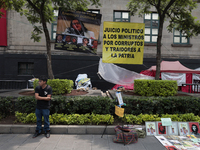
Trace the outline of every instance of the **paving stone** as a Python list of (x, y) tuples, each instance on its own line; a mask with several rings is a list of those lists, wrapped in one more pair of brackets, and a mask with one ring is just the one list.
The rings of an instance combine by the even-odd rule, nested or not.
[(29, 130), (29, 125), (13, 125), (10, 130), (11, 133), (16, 134), (23, 134), (30, 133)]
[(66, 126), (60, 125), (50, 125), (51, 133), (52, 134), (67, 134), (68, 132), (68, 126), (64, 125)]
[(8, 133), (12, 132), (9, 130), (11, 130), (11, 126), (13, 125), (0, 125), (0, 134)]
[(73, 125), (69, 125), (68, 128), (68, 134), (86, 134), (86, 126), (79, 126)]
[(103, 132), (105, 128), (105, 126), (87, 126), (87, 130), (86, 133), (89, 134), (103, 134)]

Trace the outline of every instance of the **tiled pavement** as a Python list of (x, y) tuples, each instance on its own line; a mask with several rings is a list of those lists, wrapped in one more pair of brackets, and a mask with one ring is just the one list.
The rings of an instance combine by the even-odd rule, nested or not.
[(119, 143), (113, 143), (112, 139), (114, 135), (104, 135), (101, 139), (101, 135), (79, 135), (73, 134), (75, 135), (67, 134), (51, 134), (50, 138), (47, 138), (43, 136), (45, 135), (41, 135), (36, 138), (32, 139), (32, 134), (0, 134), (0, 150), (165, 150), (165, 148), (160, 144), (156, 138), (152, 136), (152, 137), (139, 138), (139, 140), (137, 143), (126, 145)]

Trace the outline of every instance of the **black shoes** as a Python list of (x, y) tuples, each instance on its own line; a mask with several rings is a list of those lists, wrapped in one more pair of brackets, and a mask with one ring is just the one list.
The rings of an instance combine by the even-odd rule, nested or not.
[(45, 132), (45, 137), (48, 138), (50, 137), (50, 130), (49, 130)]
[[(32, 138), (35, 138), (41, 134), (42, 133), (40, 133), (36, 130)], [(50, 130), (49, 130), (45, 132), (45, 137), (48, 138), (50, 137)]]
[(41, 134), (42, 133), (40, 133), (36, 130), (32, 138), (35, 138)]

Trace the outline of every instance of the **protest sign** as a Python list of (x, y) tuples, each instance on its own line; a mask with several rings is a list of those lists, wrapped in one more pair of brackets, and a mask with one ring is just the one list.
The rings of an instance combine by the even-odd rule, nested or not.
[(103, 57), (102, 61), (105, 63), (110, 63), (131, 64), (143, 64), (143, 60), (144, 42), (144, 30), (145, 24), (143, 23), (137, 23), (117, 22), (104, 22), (103, 33)]
[(123, 117), (124, 115), (124, 108), (123, 108), (116, 106), (115, 107), (115, 114), (120, 117)]

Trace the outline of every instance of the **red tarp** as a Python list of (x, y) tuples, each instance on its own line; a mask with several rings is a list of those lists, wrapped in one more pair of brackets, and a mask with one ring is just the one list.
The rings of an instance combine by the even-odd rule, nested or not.
[(122, 86), (126, 89), (124, 90), (133, 90), (134, 88), (134, 84), (128, 85), (121, 85), (117, 84), (111, 89), (113, 90), (117, 90), (118, 87)]
[(5, 14), (1, 17), (0, 22), (0, 46), (7, 46), (7, 21), (6, 17), (7, 19), (6, 14), (6, 10), (2, 9), (0, 11), (4, 13)]
[[(186, 82), (187, 84), (191, 84), (192, 82), (192, 75), (193, 73), (200, 74), (200, 70), (196, 70), (190, 69), (184, 66), (178, 61), (162, 61), (160, 65), (160, 72), (164, 72), (179, 73), (186, 73)], [(153, 66), (151, 67), (147, 70), (141, 71), (140, 74), (148, 75), (150, 76), (154, 76), (155, 78), (156, 70), (156, 66)], [(181, 89), (183, 92), (187, 92), (191, 91), (191, 86), (187, 86), (189, 85), (185, 86), (182, 86)]]
[[(162, 61), (160, 65), (160, 72), (166, 72), (181, 73), (198, 73), (196, 74), (200, 73), (200, 70), (196, 70), (190, 69), (184, 66), (178, 61)], [(148, 69), (149, 70), (156, 71), (156, 66), (153, 66)]]

